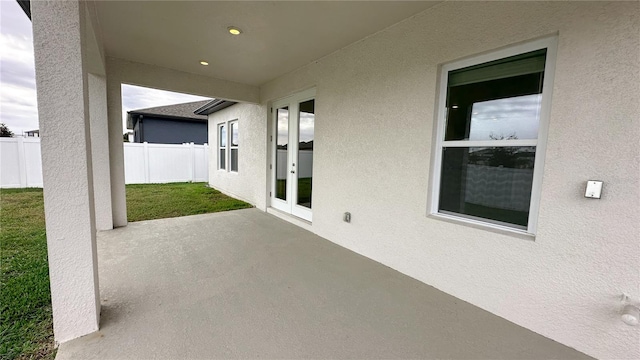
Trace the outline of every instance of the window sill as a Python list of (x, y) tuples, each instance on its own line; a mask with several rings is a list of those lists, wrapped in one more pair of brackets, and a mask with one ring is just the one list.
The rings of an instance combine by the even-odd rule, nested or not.
[(484, 222), (440, 213), (432, 213), (427, 215), (427, 217), (437, 220), (470, 227), (482, 230), (527, 240), (531, 241), (535, 241), (535, 235), (524, 230), (521, 230)]

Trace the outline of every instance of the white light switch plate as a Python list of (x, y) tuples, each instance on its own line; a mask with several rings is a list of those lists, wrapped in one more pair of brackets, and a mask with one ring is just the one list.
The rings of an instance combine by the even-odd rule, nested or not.
[(603, 185), (602, 181), (589, 180), (587, 182), (585, 196), (587, 198), (591, 198), (600, 199)]

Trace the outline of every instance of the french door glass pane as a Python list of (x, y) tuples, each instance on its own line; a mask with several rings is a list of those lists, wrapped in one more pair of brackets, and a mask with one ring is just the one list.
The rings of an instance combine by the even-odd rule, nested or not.
[(297, 204), (311, 209), (313, 168), (313, 151), (315, 114), (314, 107), (314, 99), (299, 103), (299, 126), (298, 149), (297, 178), (298, 184), (298, 195)]
[(439, 206), (440, 211), (449, 212), (492, 220), (507, 225), (525, 229), (528, 223), (535, 154), (536, 147), (443, 147), (441, 186)]
[(289, 135), (289, 112), (288, 107), (285, 107), (277, 109), (277, 134), (276, 139), (277, 143), (276, 150), (276, 182), (275, 197), (287, 201), (287, 185), (288, 167), (287, 162)]

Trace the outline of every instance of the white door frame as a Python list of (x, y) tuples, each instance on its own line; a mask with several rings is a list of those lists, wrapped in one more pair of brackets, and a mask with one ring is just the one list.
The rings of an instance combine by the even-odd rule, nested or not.
[[(298, 164), (299, 113), (299, 104), (302, 102), (315, 99), (316, 89), (312, 88), (286, 97), (273, 102), (272, 105), (272, 135), (270, 144), (271, 150), (271, 188), (270, 203), (271, 207), (298, 217), (308, 221), (312, 221), (312, 209), (297, 204), (298, 192), (297, 172), (295, 164)], [(278, 123), (277, 119), (278, 109), (284, 107), (288, 107), (289, 114), (288, 123), (287, 169), (287, 178), (286, 201), (276, 197), (277, 151)]]

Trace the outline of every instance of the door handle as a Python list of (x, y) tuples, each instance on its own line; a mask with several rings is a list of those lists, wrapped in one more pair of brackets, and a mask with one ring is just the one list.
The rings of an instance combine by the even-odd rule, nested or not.
[(289, 171), (293, 174), (296, 172), (293, 170)]

